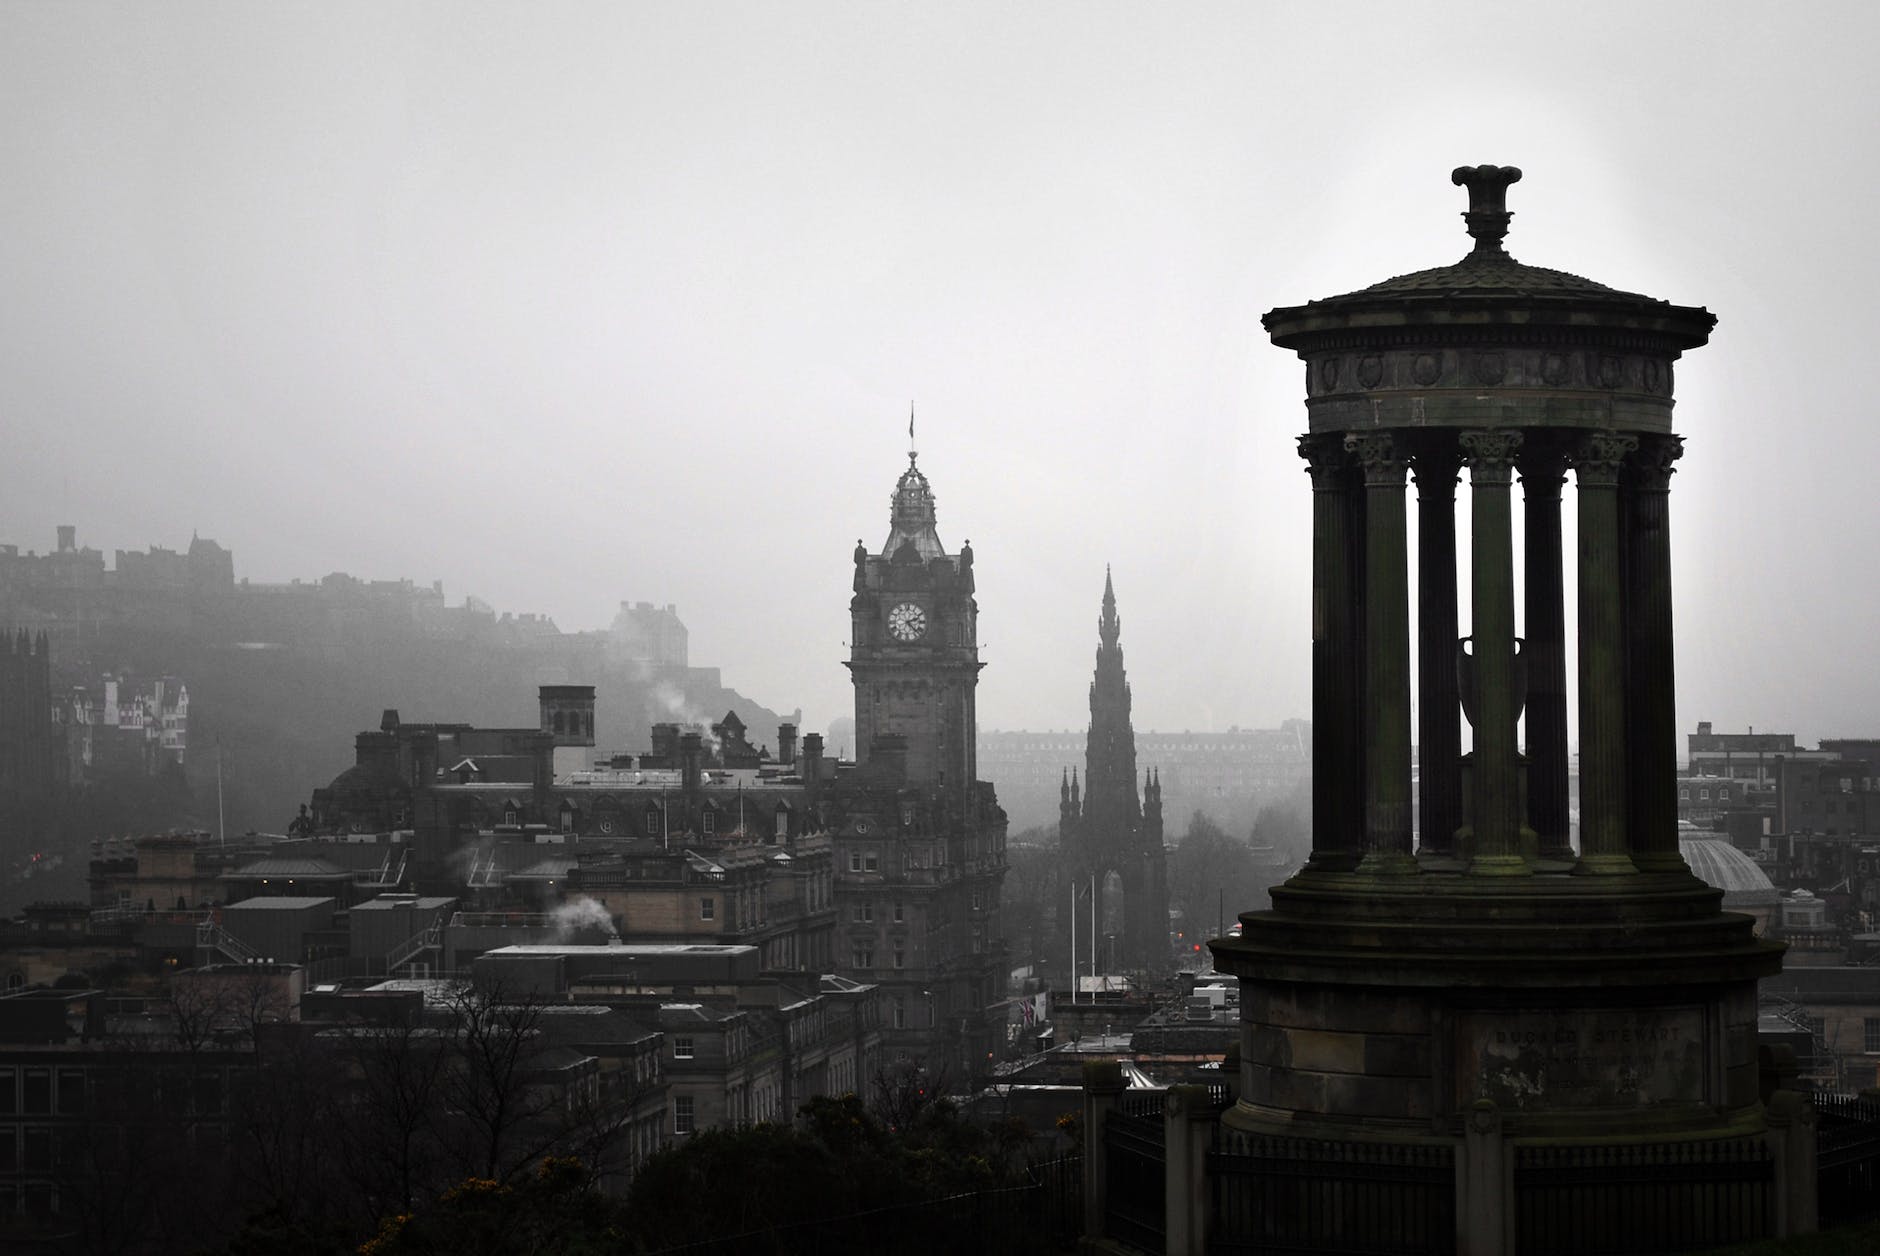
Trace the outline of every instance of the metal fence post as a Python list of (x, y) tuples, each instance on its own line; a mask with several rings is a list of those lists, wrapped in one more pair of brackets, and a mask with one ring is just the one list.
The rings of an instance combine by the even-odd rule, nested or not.
[(1096, 1059), (1083, 1062), (1084, 1236), (1086, 1245), (1100, 1240), (1106, 1235), (1106, 1215), (1107, 1157), (1104, 1125), (1126, 1087), (1120, 1061), (1113, 1059)]

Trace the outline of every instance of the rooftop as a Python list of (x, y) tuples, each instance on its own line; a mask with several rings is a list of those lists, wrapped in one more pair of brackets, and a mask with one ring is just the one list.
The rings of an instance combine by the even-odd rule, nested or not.
[(1679, 851), (1694, 874), (1710, 886), (1724, 891), (1725, 908), (1773, 906), (1779, 901), (1779, 893), (1768, 876), (1754, 860), (1721, 836), (1680, 834)]

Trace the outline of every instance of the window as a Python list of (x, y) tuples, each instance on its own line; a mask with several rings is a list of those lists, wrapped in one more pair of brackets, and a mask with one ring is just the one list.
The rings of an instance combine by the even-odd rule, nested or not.
[(894, 969), (902, 969), (905, 965), (905, 949), (903, 944), (896, 942), (893, 948), (892, 955), (892, 965)]
[(858, 873), (862, 871), (862, 856), (859, 850), (851, 849), (848, 854), (848, 867), (850, 872), (854, 873)]
[(709, 897), (700, 898), (700, 919), (706, 921), (714, 920), (715, 915), (715, 900)]
[(708, 807), (701, 812), (701, 832), (706, 835), (712, 835), (716, 833), (716, 814), (715, 809)]
[(51, 1091), (51, 1071), (45, 1068), (26, 1068), (24, 1072), (23, 1100), (21, 1110), (26, 1115), (48, 1115), (52, 1112)]
[(23, 1132), (23, 1145), (22, 1168), (29, 1173), (48, 1173), (52, 1167), (52, 1147), (51, 1130), (46, 1127), (28, 1127)]
[(675, 1036), (672, 1041), (672, 1052), (675, 1059), (692, 1059), (695, 1055), (695, 1046), (693, 1036)]
[(895, 923), (903, 923), (905, 920), (905, 908), (902, 902), (897, 901), (893, 904), (892, 913), (892, 918)]
[(878, 859), (877, 852), (872, 848), (863, 852), (863, 871), (871, 873), (878, 871)]
[(873, 965), (873, 953), (872, 944), (866, 943), (857, 943), (852, 946), (852, 967), (859, 970), (871, 969)]
[(1730, 792), (1729, 787), (1725, 786), (1719, 788), (1718, 795), (1720, 800), (1727, 801), (1730, 799)]
[(1700, 789), (1700, 800), (1709, 801), (1712, 793), (1708, 787)]
[(85, 1074), (81, 1068), (59, 1068), (57, 1076), (57, 1110), (60, 1115), (73, 1116), (84, 1114)]
[(873, 906), (872, 901), (854, 905), (851, 918), (857, 923), (872, 923), (874, 919)]
[(695, 1132), (695, 1101), (693, 1097), (683, 1095), (674, 1097), (673, 1108), (673, 1127), (676, 1134), (689, 1134)]
[(1863, 1024), (1864, 1034), (1863, 1050), (1868, 1053), (1880, 1053), (1880, 1017), (1866, 1017)]
[(649, 807), (645, 813), (645, 832), (648, 837), (658, 836), (660, 831), (660, 814), (657, 809)]
[(1680, 788), (1679, 794), (1680, 800), (1688, 802), (1691, 796), (1689, 787)]
[(892, 1018), (893, 1028), (900, 1029), (906, 1028), (906, 1013), (904, 1000), (900, 998), (893, 999)]
[(571, 808), (564, 806), (559, 812), (560, 828), (562, 832), (567, 833), (573, 831), (573, 812)]

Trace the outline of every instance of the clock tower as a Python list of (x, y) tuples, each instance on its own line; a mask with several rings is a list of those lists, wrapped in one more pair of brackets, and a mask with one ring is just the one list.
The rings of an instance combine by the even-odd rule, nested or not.
[(879, 553), (873, 555), (859, 540), (854, 555), (850, 670), (855, 694), (856, 754), (858, 764), (904, 762), (906, 783), (943, 790), (970, 790), (976, 778), (975, 699), (978, 671), (972, 549), (968, 541), (955, 556), (947, 553), (936, 532), (935, 497), (912, 452), (892, 497), (890, 533)]

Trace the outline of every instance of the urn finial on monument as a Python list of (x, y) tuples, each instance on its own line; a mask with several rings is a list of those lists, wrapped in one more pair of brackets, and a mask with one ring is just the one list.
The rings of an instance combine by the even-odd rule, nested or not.
[(1479, 256), (1507, 257), (1500, 241), (1506, 236), (1513, 213), (1505, 208), (1507, 187), (1523, 178), (1520, 168), (1485, 165), (1457, 167), (1452, 173), (1452, 184), (1468, 187), (1471, 207), (1463, 213), (1468, 232), (1476, 241), (1473, 253)]

